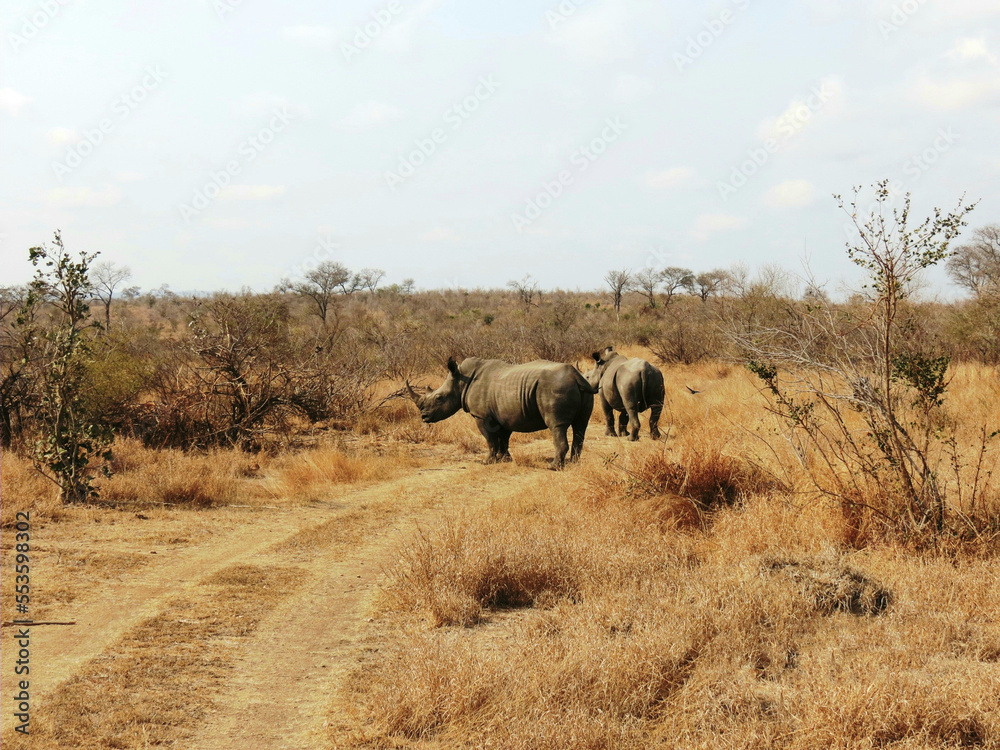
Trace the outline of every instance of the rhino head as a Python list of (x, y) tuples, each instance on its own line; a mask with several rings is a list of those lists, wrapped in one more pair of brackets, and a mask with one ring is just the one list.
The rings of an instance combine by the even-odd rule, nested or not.
[(449, 375), (443, 384), (435, 390), (426, 392), (422, 394), (413, 389), (407, 381), (406, 386), (410, 397), (420, 410), (421, 418), (424, 423), (434, 423), (445, 419), (457, 413), (462, 408), (462, 395), (463, 377), (454, 358), (450, 357), (448, 361)]
[(608, 346), (604, 350), (595, 352), (592, 355), (596, 365), (594, 369), (584, 375), (592, 387), (597, 388), (603, 375), (606, 370), (609, 363), (613, 358), (619, 356), (612, 346)]

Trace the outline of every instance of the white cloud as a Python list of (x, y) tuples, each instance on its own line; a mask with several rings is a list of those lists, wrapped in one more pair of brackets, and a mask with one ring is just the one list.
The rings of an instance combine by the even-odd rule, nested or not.
[(224, 187), (220, 190), (218, 200), (251, 201), (267, 200), (284, 194), (286, 190), (285, 186), (281, 185), (253, 185), (242, 184), (238, 185), (232, 185)]
[(629, 33), (631, 27), (627, 13), (622, 5), (617, 3), (606, 3), (579, 9), (553, 31), (553, 40), (573, 57), (593, 62), (607, 62), (631, 57), (634, 53), (634, 45)]
[(145, 176), (141, 173), (130, 171), (123, 171), (116, 174), (115, 177), (119, 182), (134, 182), (144, 180)]
[(117, 204), (121, 198), (121, 190), (114, 186), (106, 185), (99, 189), (87, 186), (75, 187), (63, 187), (50, 190), (47, 195), (48, 201), (59, 206), (76, 207), (105, 207)]
[(993, 76), (977, 78), (934, 79), (922, 76), (910, 89), (909, 98), (920, 105), (936, 110), (959, 110), (1000, 98), (1000, 80)]
[(646, 178), (646, 186), (657, 189), (665, 189), (677, 187), (690, 182), (695, 175), (694, 170), (688, 167), (674, 167), (661, 172), (649, 174)]
[(59, 147), (76, 143), (82, 139), (79, 133), (74, 129), (62, 127), (52, 127), (46, 133), (46, 137), (50, 145), (54, 147)]
[(801, 179), (790, 179), (782, 182), (769, 190), (764, 197), (764, 203), (772, 207), (782, 208), (789, 207), (800, 207), (812, 203), (815, 197), (815, 186), (807, 180)]
[(762, 139), (772, 138), (782, 140), (793, 136), (812, 123), (820, 112), (827, 114), (837, 111), (842, 100), (844, 91), (842, 80), (836, 76), (828, 76), (804, 95), (792, 100), (786, 109), (777, 117), (765, 120), (758, 126), (757, 135)]
[(283, 28), (281, 33), (284, 40), (299, 44), (318, 47), (325, 47), (331, 45), (334, 40), (335, 32), (331, 27), (316, 25), (298, 25)]
[(693, 238), (700, 241), (704, 241), (714, 234), (723, 231), (728, 231), (740, 228), (746, 225), (746, 218), (737, 216), (722, 214), (703, 214), (698, 216), (690, 233)]
[(12, 116), (18, 116), (27, 104), (33, 100), (12, 88), (2, 88), (0, 91), (0, 112), (8, 114)]
[(357, 131), (381, 125), (399, 118), (402, 114), (401, 109), (389, 104), (373, 100), (369, 100), (354, 106), (346, 116), (339, 121), (339, 126), (346, 130)]
[(993, 65), (997, 64), (998, 60), (996, 56), (990, 52), (984, 37), (977, 38), (967, 38), (959, 39), (951, 50), (946, 54), (949, 58), (960, 61), (967, 61), (984, 60)]

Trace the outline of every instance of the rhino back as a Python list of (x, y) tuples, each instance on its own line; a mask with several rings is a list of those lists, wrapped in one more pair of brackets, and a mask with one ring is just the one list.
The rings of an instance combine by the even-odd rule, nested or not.
[(662, 403), (664, 397), (663, 378), (659, 370), (647, 361), (637, 358), (623, 359), (619, 361), (612, 361), (604, 377), (608, 379), (607, 387), (614, 400), (605, 395), (615, 408), (633, 408), (639, 411), (644, 411), (655, 403)]
[(470, 413), (481, 419), (491, 415), (505, 428), (518, 432), (536, 431), (559, 424), (571, 424), (579, 412), (581, 404), (581, 381), (585, 387), (587, 383), (574, 368), (566, 364), (542, 361), (513, 365), (497, 360), (480, 360), (467, 391), (465, 402)]

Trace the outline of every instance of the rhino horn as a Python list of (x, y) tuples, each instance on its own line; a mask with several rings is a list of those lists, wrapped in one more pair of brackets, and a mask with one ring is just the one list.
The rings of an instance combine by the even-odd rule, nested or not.
[(410, 398), (416, 403), (419, 403), (421, 397), (412, 387), (406, 379), (406, 389)]

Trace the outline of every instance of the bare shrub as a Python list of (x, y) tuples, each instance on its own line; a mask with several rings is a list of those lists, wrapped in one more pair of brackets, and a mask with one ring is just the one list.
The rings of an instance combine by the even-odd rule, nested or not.
[[(961, 205), (948, 215), (939, 211), (915, 227), (909, 225), (910, 196), (901, 207), (888, 212), (889, 192), (885, 182), (875, 186), (876, 208), (868, 219), (858, 218), (858, 188), (850, 205), (840, 204), (853, 221), (859, 238), (848, 244), (848, 257), (870, 274), (862, 314), (815, 305), (797, 313), (796, 325), (780, 329), (758, 327), (749, 333), (733, 335), (746, 354), (748, 367), (761, 379), (772, 410), (785, 421), (793, 444), (800, 445), (798, 456), (821, 494), (839, 501), (856, 528), (857, 542), (862, 543), (873, 533), (900, 534), (917, 538), (946, 532), (979, 540), (998, 525), (994, 509), (974, 495), (991, 491), (977, 479), (990, 471), (987, 444), (1000, 433), (981, 432), (980, 449), (966, 468), (956, 447), (956, 424), (944, 411), (949, 358), (921, 347), (921, 337), (904, 305), (919, 272), (947, 257), (949, 244), (964, 224), (963, 217), (973, 207)], [(945, 475), (949, 468), (959, 488), (970, 472), (976, 477), (971, 496), (948, 501), (953, 490)]]

